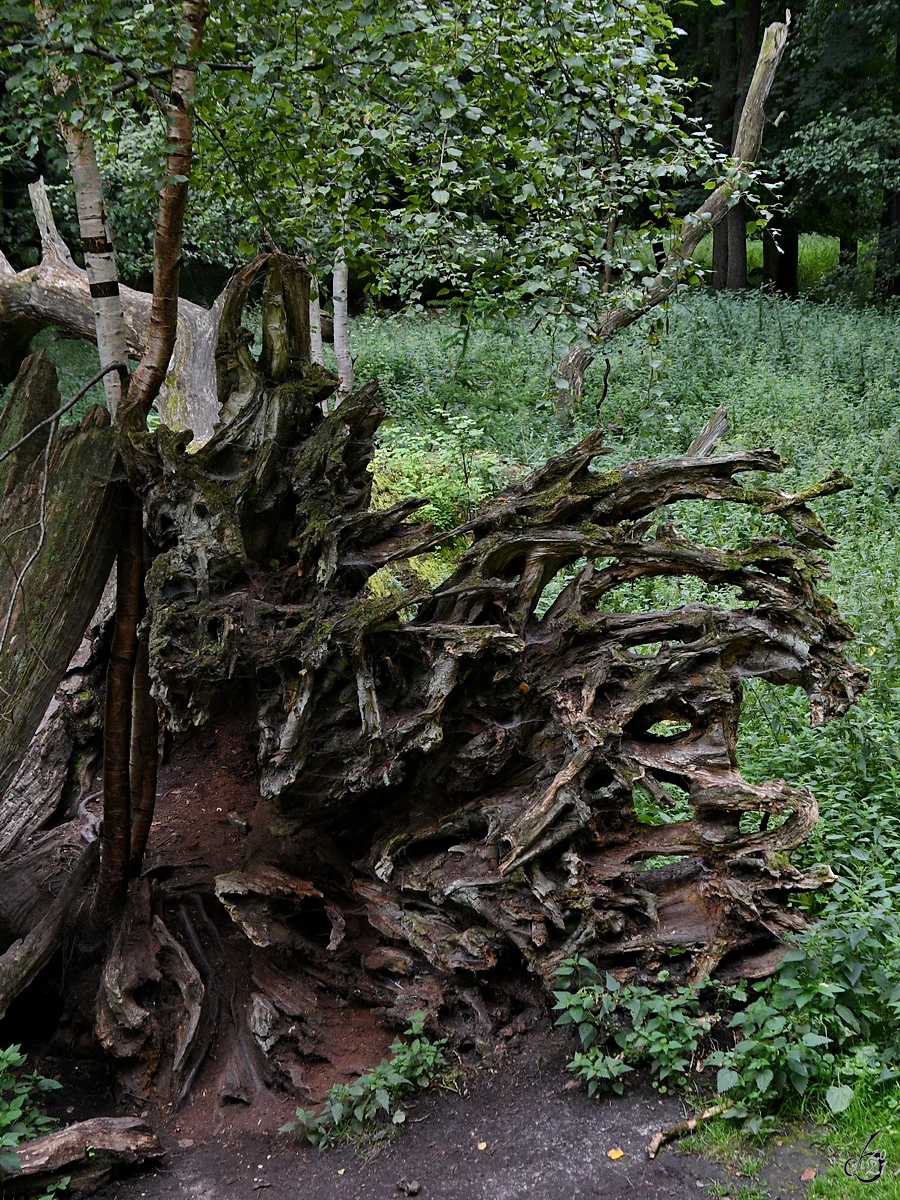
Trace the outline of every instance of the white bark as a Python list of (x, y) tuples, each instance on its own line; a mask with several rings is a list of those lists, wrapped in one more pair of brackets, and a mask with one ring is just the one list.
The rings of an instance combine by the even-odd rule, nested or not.
[(323, 342), (320, 297), (318, 279), (314, 274), (311, 278), (311, 288), (309, 306), (310, 344), (311, 361), (321, 366), (325, 366)]
[[(37, 327), (51, 325), (88, 339), (96, 338), (95, 320), (86, 272), (76, 266), (56, 229), (43, 183), (39, 181), (28, 188), (40, 232), (43, 255), (41, 263), (16, 273), (0, 255), (0, 343), (4, 337), (3, 323), (34, 322)], [(222, 297), (210, 311), (181, 298), (178, 305), (178, 337), (166, 379), (156, 404), (161, 420), (174, 430), (192, 429), (198, 443), (209, 439), (219, 412), (215, 357)], [(121, 286), (120, 296), (124, 313), (127, 353), (139, 359), (150, 336), (151, 295)]]
[(355, 380), (354, 362), (349, 347), (348, 288), (348, 269), (345, 256), (345, 249), (342, 242), (336, 253), (333, 270), (333, 282), (334, 350), (339, 380), (339, 385), (336, 397), (338, 405), (353, 391)]
[(123, 376), (127, 370), (127, 345), (123, 307), (119, 289), (117, 266), (111, 232), (105, 210), (102, 187), (93, 140), (90, 134), (64, 121), (61, 128), (75, 191), (76, 206), (96, 328), (96, 337), (101, 368), (116, 363), (123, 364), (123, 373), (111, 372), (104, 377), (104, 387), (110, 413), (114, 420), (122, 397)]
[[(122, 372), (110, 372), (104, 376), (103, 383), (110, 415), (114, 420), (128, 377), (125, 322), (111, 231), (107, 219), (93, 138), (89, 132), (63, 118), (58, 122), (74, 186), (77, 216), (88, 278), (101, 368), (121, 363)], [(55, 93), (62, 97), (76, 82), (51, 65), (50, 76)], [(54, 15), (54, 9), (43, 0), (35, 0), (35, 17), (40, 28), (46, 32)]]

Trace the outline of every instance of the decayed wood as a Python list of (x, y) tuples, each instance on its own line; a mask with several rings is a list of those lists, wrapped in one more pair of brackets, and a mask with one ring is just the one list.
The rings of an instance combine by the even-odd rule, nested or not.
[(25, 835), (41, 828), (57, 809), (69, 774), (73, 742), (66, 727), (65, 711), (55, 696), (42, 719), (14, 777), (0, 800), (0, 856), (4, 855)]
[(99, 857), (99, 845), (95, 840), (87, 846), (49, 910), (24, 938), (13, 943), (0, 958), (0, 1019), (4, 1015), (11, 1001), (23, 991), (49, 961), (75, 923), (88, 895)]
[[(0, 760), (0, 795), (8, 788), (21, 763), (33, 735), (97, 605), (110, 569), (121, 529), (121, 490), (113, 478), (115, 450), (106, 412), (93, 407), (79, 424), (57, 431), (55, 422), (45, 420), (60, 407), (54, 367), (42, 352), (28, 358), (0, 416), (0, 452), (20, 441), (20, 448), (0, 462), (0, 539), (5, 550), (0, 558)], [(37, 432), (21, 440), (38, 425)]]
[[(200, 973), (180, 941), (173, 936), (152, 904), (149, 881), (143, 879), (132, 882), (124, 912), (118, 923), (117, 937), (103, 968), (96, 1017), (96, 1032), (105, 1051), (127, 1062), (127, 1088), (130, 1094), (148, 1096), (156, 1092), (158, 1076), (163, 1076), (162, 1098), (170, 1099), (191, 1067), (191, 1056), (200, 1035), (206, 992)], [(146, 997), (152, 993), (154, 999), (148, 1003)]]
[[(372, 438), (383, 412), (373, 391), (364, 388), (324, 419), (318, 406), (327, 381), (310, 366), (289, 384), (270, 382), (252, 362), (230, 312), (219, 380), (236, 384), (215, 437), (188, 460), (178, 440), (163, 431), (157, 441), (165, 472), (147, 493), (151, 530), (164, 549), (148, 575), (154, 691), (176, 729), (200, 723), (224, 690), (255, 688), (260, 734), (260, 786), (281, 812), (313, 828), (349, 824), (367, 840), (350, 887), (386, 936), (409, 941), (440, 969), (489, 969), (507, 940), (548, 977), (560, 959), (587, 945), (605, 959), (651, 964), (679, 946), (693, 976), (710, 972), (724, 956), (803, 924), (787, 896), (828, 882), (827, 868), (800, 871), (785, 858), (816, 821), (811, 795), (780, 782), (750, 786), (738, 773), (734, 740), (743, 678), (805, 686), (815, 721), (843, 712), (863, 682), (842, 655), (851, 633), (812, 581), (823, 568), (815, 550), (830, 543), (807, 501), (849, 485), (839, 473), (797, 495), (737, 482), (741, 472), (781, 470), (771, 450), (642, 462), (604, 473), (591, 469), (603, 446), (597, 433), (504, 492), (465, 525), (442, 535), (407, 522), (415, 501), (385, 512), (368, 511)], [(725, 551), (694, 544), (652, 514), (684, 499), (728, 500), (778, 515), (784, 532)], [(603, 611), (603, 597), (639, 579), (669, 574), (732, 588), (750, 607), (720, 610), (698, 602), (658, 613)], [(471, 540), (451, 577), (433, 591), (423, 584), (378, 595), (366, 588), (371, 575), (463, 535)], [(635, 816), (635, 793), (641, 789), (663, 810), (682, 797), (692, 816), (672, 823), (649, 824)], [(784, 816), (784, 823), (749, 834), (738, 829), (742, 811)], [(280, 563), (264, 586), (247, 582), (247, 563)], [(542, 616), (538, 606), (553, 578), (571, 573)], [(698, 447), (706, 453), (721, 430), (721, 413)], [(672, 862), (642, 870), (642, 862), (663, 855)]]
[(23, 1144), (16, 1148), (21, 1170), (0, 1183), (0, 1199), (12, 1200), (44, 1194), (49, 1187), (66, 1177), (71, 1179), (65, 1194), (88, 1195), (114, 1179), (144, 1164), (158, 1161), (165, 1153), (152, 1129), (142, 1120), (132, 1117), (99, 1117), (74, 1124)]

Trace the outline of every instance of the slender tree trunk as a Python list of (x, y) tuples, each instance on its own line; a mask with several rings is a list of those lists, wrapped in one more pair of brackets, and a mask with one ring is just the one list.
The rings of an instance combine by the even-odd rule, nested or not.
[(747, 268), (746, 219), (744, 203), (740, 200), (729, 212), (724, 225), (726, 231), (728, 252), (726, 283), (728, 290), (742, 290), (748, 286)]
[(309, 309), (311, 361), (319, 366), (325, 366), (323, 343), (322, 319), (319, 284), (317, 277), (313, 275), (311, 279)]
[[(745, 0), (744, 17), (742, 24), (739, 60), (737, 64), (737, 85), (732, 122), (731, 147), (733, 153), (736, 145), (741, 117), (758, 51), (761, 13), (759, 0)], [(725, 266), (725, 285), (728, 290), (742, 290), (748, 286), (747, 272), (746, 209), (742, 200), (730, 210), (726, 219), (724, 234), (727, 246), (727, 262)]]
[(736, 143), (741, 114), (757, 57), (760, 37), (761, 7), (760, 0), (745, 0), (741, 36), (739, 59), (737, 65), (737, 90), (734, 105), (731, 138), (732, 151)]
[(840, 237), (839, 256), (839, 267), (847, 269), (855, 269), (858, 264), (858, 242), (857, 237)]
[(764, 281), (789, 298), (797, 298), (799, 294), (799, 236), (795, 225), (790, 220), (785, 220), (780, 224), (773, 224), (763, 232), (763, 267)]
[[(137, 645), (132, 691), (132, 721), (129, 766), (131, 825), (130, 874), (135, 877), (140, 871), (155, 809), (157, 784), (159, 719), (157, 705), (151, 694), (149, 631), (145, 631)], [(147, 606), (144, 579), (154, 556), (148, 538), (144, 535), (140, 606), (141, 617), (145, 617)]]
[(712, 287), (717, 290), (725, 290), (728, 285), (728, 267), (729, 245), (727, 216), (725, 221), (719, 223), (713, 230), (712, 279)]
[(103, 828), (101, 862), (93, 908), (99, 922), (109, 922), (120, 912), (125, 899), (131, 854), (131, 791), (132, 699), (143, 571), (143, 519), (141, 506), (136, 497), (129, 513), (125, 538), (117, 560), (116, 619), (107, 678), (104, 719)]
[(889, 297), (900, 295), (900, 190), (885, 193), (880, 222), (876, 268), (876, 293), (881, 296)]
[(167, 111), (167, 137), (166, 182), (160, 192), (154, 242), (153, 288), (149, 337), (140, 363), (132, 379), (120, 426), (124, 434), (141, 430), (163, 383), (175, 345), (178, 331), (178, 306), (183, 227), (192, 162), (193, 126), (196, 68), (192, 62), (201, 42), (208, 12), (208, 0), (184, 0), (183, 14), (189, 36), (185, 50), (185, 63), (173, 65)]
[(348, 267), (346, 262), (344, 245), (342, 243), (336, 253), (333, 271), (333, 284), (332, 288), (334, 331), (334, 351), (337, 365), (339, 384), (336, 400), (339, 405), (353, 391), (355, 380), (355, 368), (349, 345), (348, 286)]
[(122, 364), (121, 371), (104, 375), (104, 385), (109, 411), (114, 420), (128, 381), (127, 360), (127, 343), (123, 308), (120, 295), (115, 252), (104, 203), (102, 184), (97, 165), (95, 148), (91, 134), (65, 121), (61, 127), (74, 186), (82, 250), (88, 276), (94, 314), (98, 352), (101, 368), (116, 363)]
[[(719, 25), (716, 40), (715, 72), (713, 86), (716, 97), (715, 119), (713, 133), (723, 150), (730, 150), (733, 143), (733, 130), (735, 89), (734, 76), (736, 64), (735, 17), (733, 0), (719, 13)], [(718, 223), (713, 231), (712, 283), (715, 290), (725, 290), (728, 285), (729, 240), (726, 215), (725, 221)]]

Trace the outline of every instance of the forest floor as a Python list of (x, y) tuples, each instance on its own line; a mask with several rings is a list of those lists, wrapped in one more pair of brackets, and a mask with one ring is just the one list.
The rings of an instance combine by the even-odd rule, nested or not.
[[(431, 1089), (413, 1104), (407, 1125), (381, 1146), (314, 1150), (267, 1123), (256, 1132), (232, 1126), (229, 1107), (220, 1128), (198, 1125), (189, 1105), (178, 1115), (152, 1114), (150, 1119), (168, 1153), (159, 1169), (110, 1184), (97, 1200), (253, 1200), (389, 1200), (413, 1194), (427, 1200), (683, 1200), (706, 1196), (735, 1200), (787, 1200), (807, 1194), (801, 1175), (812, 1167), (820, 1174), (826, 1167), (824, 1153), (797, 1130), (770, 1141), (760, 1157), (737, 1153), (698, 1154), (673, 1143), (648, 1162), (645, 1147), (654, 1133), (689, 1111), (681, 1098), (660, 1095), (644, 1082), (631, 1087), (624, 1095), (590, 1099), (583, 1090), (571, 1090), (565, 1064), (571, 1040), (561, 1032), (536, 1029), (498, 1062), (463, 1074), (455, 1091)], [(69, 1120), (109, 1111), (109, 1096), (82, 1088), (75, 1111), (59, 1114)], [(72, 1088), (59, 1094), (73, 1099)]]

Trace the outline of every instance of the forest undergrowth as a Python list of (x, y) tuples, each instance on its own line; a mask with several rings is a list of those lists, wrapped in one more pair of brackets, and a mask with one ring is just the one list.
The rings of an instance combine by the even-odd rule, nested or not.
[[(853, 490), (816, 501), (816, 510), (835, 540), (827, 589), (857, 633), (856, 656), (872, 673), (869, 690), (843, 720), (811, 730), (803, 691), (758, 683), (746, 690), (739, 747), (742, 771), (752, 781), (778, 778), (813, 789), (822, 817), (809, 842), (793, 856), (796, 863), (829, 862), (839, 878), (831, 891), (801, 898), (817, 925), (798, 941), (773, 979), (739, 988), (708, 987), (699, 993), (668, 993), (660, 980), (661, 1002), (592, 973), (576, 961), (559, 981), (559, 1014), (577, 1025), (581, 1044), (573, 1043), (573, 1070), (596, 1088), (625, 1086), (628, 1066), (646, 1066), (664, 1087), (688, 1074), (707, 1098), (717, 1092), (729, 1111), (725, 1126), (764, 1140), (786, 1119), (808, 1118), (837, 1164), (808, 1194), (820, 1200), (872, 1195), (872, 1185), (846, 1176), (840, 1165), (875, 1133), (887, 1160), (877, 1195), (900, 1199), (900, 530), (900, 345), (896, 313), (807, 300), (789, 301), (760, 292), (694, 294), (615, 338), (590, 370), (583, 407), (570, 418), (554, 413), (548, 383), (563, 342), (527, 319), (487, 329), (461, 323), (453, 315), (360, 317), (352, 327), (358, 379), (378, 377), (388, 411), (375, 464), (375, 503), (381, 506), (412, 493), (430, 498), (425, 517), (449, 530), (498, 488), (601, 423), (611, 452), (598, 466), (681, 453), (720, 402), (728, 407), (730, 429), (722, 450), (772, 445), (787, 465), (778, 486), (802, 486), (839, 467), (855, 481)], [(718, 546), (737, 546), (771, 529), (773, 519), (734, 505), (683, 503), (667, 515), (689, 537)], [(729, 605), (732, 595), (695, 580), (642, 580), (615, 594), (621, 609), (654, 609), (698, 599)], [(60, 369), (62, 395), (71, 395), (94, 368), (91, 346), (43, 337)], [(450, 572), (447, 552), (420, 565), (428, 576)]]

